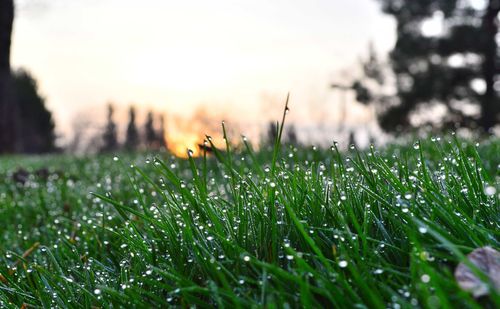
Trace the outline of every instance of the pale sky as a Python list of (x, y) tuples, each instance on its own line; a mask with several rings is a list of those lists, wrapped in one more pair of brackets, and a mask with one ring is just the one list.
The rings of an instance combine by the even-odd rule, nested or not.
[[(360, 57), (366, 55), (368, 43), (373, 41), (377, 50), (383, 55), (393, 46), (395, 37), (395, 23), (391, 18), (382, 14), (377, 0), (211, 0), (185, 0), (181, 1), (159, 0), (18, 0), (18, 10), (14, 27), (12, 58), (14, 67), (27, 67), (38, 80), (41, 92), (46, 96), (48, 107), (54, 112), (58, 131), (69, 137), (73, 119), (83, 114), (98, 118), (104, 118), (105, 103), (111, 101), (124, 108), (131, 103), (164, 111), (171, 124), (174, 118), (188, 118), (202, 105), (215, 117), (228, 117), (244, 129), (279, 117), (279, 111), (287, 92), (291, 92), (291, 118), (294, 122), (306, 124), (320, 121), (334, 123), (338, 96), (327, 88), (332, 81), (348, 80), (349, 75), (353, 75)], [(353, 123), (368, 119), (360, 107), (360, 112), (350, 118)]]

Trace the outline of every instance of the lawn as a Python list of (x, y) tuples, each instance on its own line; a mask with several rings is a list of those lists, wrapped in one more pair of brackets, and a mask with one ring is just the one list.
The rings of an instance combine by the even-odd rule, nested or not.
[(353, 148), (341, 153), (334, 144), (328, 149), (284, 145), (254, 150), (244, 139), (239, 147), (228, 146), (207, 156), (184, 159), (175, 158), (166, 153), (102, 155), (79, 157), (60, 155), (0, 158), (0, 307), (16, 308), (47, 307), (75, 308), (144, 307), (270, 307), (405, 308), (409, 307), (444, 308), (500, 307), (500, 295), (490, 286), (490, 294), (477, 299), (459, 288), (454, 276), (455, 267), (474, 249), (486, 246), (500, 248), (500, 140), (491, 138), (477, 143), (464, 141), (450, 134), (359, 151)]

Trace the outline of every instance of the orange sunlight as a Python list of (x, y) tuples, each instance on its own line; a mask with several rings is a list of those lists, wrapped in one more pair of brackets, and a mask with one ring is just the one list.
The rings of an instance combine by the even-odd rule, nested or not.
[(198, 144), (203, 142), (204, 138), (199, 135), (192, 132), (184, 132), (176, 131), (175, 134), (170, 134), (166, 139), (168, 142), (168, 148), (172, 154), (178, 157), (183, 158), (188, 158), (187, 150), (189, 149), (193, 151), (193, 156), (197, 156), (200, 155), (198, 147)]

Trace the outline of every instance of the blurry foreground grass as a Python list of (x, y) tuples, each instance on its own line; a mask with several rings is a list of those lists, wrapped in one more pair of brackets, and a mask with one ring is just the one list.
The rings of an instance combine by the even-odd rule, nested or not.
[(18, 308), (24, 304), (35, 307), (111, 307), (224, 306), (230, 308), (260, 306), (375, 308), (424, 307), (500, 307), (500, 297), (493, 289), (488, 296), (476, 300), (458, 287), (453, 275), (456, 265), (473, 249), (484, 246), (500, 247), (500, 219), (499, 188), (500, 140), (485, 140), (478, 146), (449, 137), (441, 139), (434, 138), (414, 144), (340, 153), (334, 145), (329, 149), (283, 147), (255, 152), (248, 146), (239, 151), (225, 149), (208, 158), (176, 159), (167, 155), (101, 156), (74, 158), (61, 156), (0, 158), (0, 307)]

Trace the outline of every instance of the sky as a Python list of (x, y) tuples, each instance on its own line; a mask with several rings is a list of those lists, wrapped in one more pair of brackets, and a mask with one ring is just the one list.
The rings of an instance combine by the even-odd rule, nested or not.
[[(290, 120), (303, 130), (298, 134), (318, 136), (312, 127), (322, 125), (330, 128), (338, 125), (340, 95), (328, 87), (332, 82), (347, 83), (357, 74), (360, 58), (366, 55), (370, 40), (382, 56), (390, 50), (395, 41), (395, 23), (391, 17), (382, 14), (377, 0), (187, 0), (181, 1), (159, 0), (18, 0), (13, 36), (12, 66), (28, 68), (38, 80), (41, 93), (47, 98), (47, 107), (53, 111), (58, 131), (66, 141), (70, 139), (75, 121), (88, 118), (98, 125), (104, 121), (107, 102), (113, 102), (118, 108), (118, 119), (125, 121), (126, 107), (133, 103), (144, 113), (148, 108), (164, 113), (168, 123), (167, 136), (176, 143), (197, 139), (204, 129), (203, 123), (225, 120), (236, 129), (250, 136), (257, 136), (267, 121), (279, 119), (286, 95), (290, 91)], [(354, 104), (352, 96), (348, 96), (349, 111), (347, 117), (349, 124), (373, 126), (373, 110)], [(211, 120), (200, 123), (199, 115)]]

